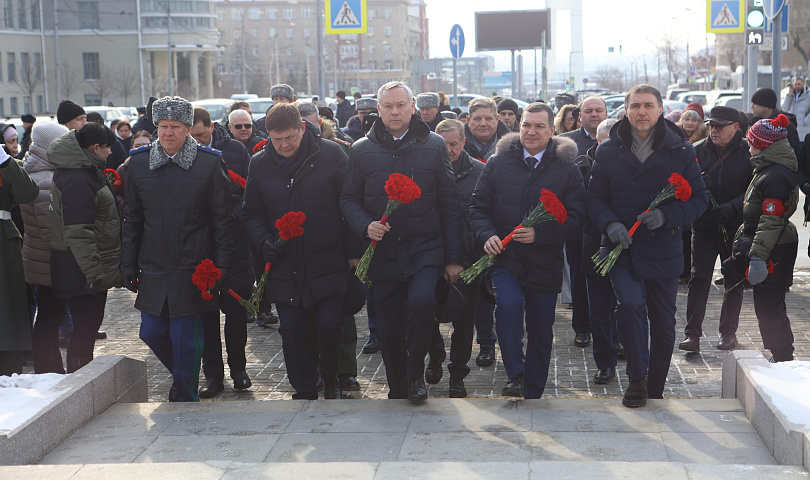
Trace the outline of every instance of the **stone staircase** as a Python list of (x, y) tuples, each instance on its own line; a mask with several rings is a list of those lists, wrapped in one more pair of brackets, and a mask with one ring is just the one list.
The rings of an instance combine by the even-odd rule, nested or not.
[(0, 467), (0, 478), (17, 480), (94, 479), (249, 479), (253, 478), (340, 479), (572, 479), (595, 478), (626, 479), (810, 479), (805, 467), (778, 465), (737, 399), (669, 399), (649, 401), (647, 407), (632, 410), (622, 407), (619, 398), (509, 400), (502, 398), (473, 398), (465, 399), (431, 399), (419, 405), (397, 400), (203, 402), (196, 404), (140, 403), (112, 405), (42, 458), (39, 465)]

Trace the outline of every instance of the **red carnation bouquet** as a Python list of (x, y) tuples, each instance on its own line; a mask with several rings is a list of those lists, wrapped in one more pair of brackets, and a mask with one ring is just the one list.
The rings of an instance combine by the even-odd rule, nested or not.
[(254, 146), (253, 151), (254, 154), (259, 152), (259, 151), (263, 150), (266, 145), (267, 141), (266, 139), (263, 139)]
[[(385, 190), (389, 198), (383, 215), (380, 221), (381, 224), (387, 224), (387, 221), (396, 208), (403, 204), (408, 204), (421, 197), (421, 189), (412, 179), (404, 175), (397, 173), (392, 173), (389, 177), (385, 184)], [(363, 255), (356, 270), (356, 276), (362, 280), (366, 279), (367, 274), (370, 263), (376, 249), (377, 241), (372, 239), (371, 243)]]
[[(274, 223), (280, 235), (274, 242), (277, 246), (283, 246), (288, 241), (304, 234), (303, 224), (306, 219), (304, 212), (288, 212)], [(216, 267), (210, 259), (204, 259), (196, 268), (192, 278), (193, 283), (201, 290), (203, 300), (211, 300), (213, 296), (210, 291), (222, 274), (220, 269)], [(267, 262), (263, 273), (253, 293), (249, 299), (244, 299), (231, 289), (227, 292), (253, 315), (258, 314), (261, 300), (272, 263)]]
[[(547, 189), (542, 189), (539, 199), (540, 203), (532, 209), (530, 213), (526, 215), (519, 225), (512, 230), (501, 242), (504, 249), (511, 242), (517, 229), (533, 227), (547, 221), (556, 220), (559, 224), (563, 224), (567, 219), (567, 209), (553, 192)], [(463, 271), (459, 276), (468, 284), (475, 280), (486, 268), (496, 256), (495, 254), (485, 254), (470, 267)]]
[[(692, 189), (688, 181), (681, 175), (677, 173), (672, 173), (668, 180), (669, 184), (664, 188), (650, 204), (645, 213), (656, 208), (664, 201), (672, 197), (682, 201), (686, 201), (691, 197)], [(617, 245), (607, 256), (600, 258), (600, 252), (595, 253), (592, 258), (595, 264), (595, 268), (596, 272), (603, 276), (607, 275), (616, 262), (623, 249), (622, 245)], [(628, 233), (631, 238), (642, 222), (637, 220)]]
[(242, 189), (245, 189), (246, 181), (246, 179), (237, 174), (233, 171), (232, 170), (228, 170), (228, 174), (229, 178), (234, 184)]
[(121, 185), (121, 178), (118, 173), (114, 169), (108, 168), (103, 171), (104, 174), (109, 185), (114, 188), (119, 188)]

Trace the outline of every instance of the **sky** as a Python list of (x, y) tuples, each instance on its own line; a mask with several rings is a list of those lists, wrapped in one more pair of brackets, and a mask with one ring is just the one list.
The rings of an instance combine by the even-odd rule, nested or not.
[[(683, 37), (683, 45), (689, 40), (691, 52), (706, 47), (705, 20), (706, 5), (705, 0), (677, 0), (673, 2), (642, 0), (583, 0), (583, 16), (582, 21), (586, 71), (595, 69), (600, 63), (627, 63), (627, 59), (619, 58), (617, 46), (622, 45), (623, 55), (640, 61), (645, 55), (650, 62), (655, 59), (653, 42), (659, 42), (664, 32)], [(426, 0), (429, 24), (430, 57), (450, 57), (449, 36), (452, 26), (457, 23), (463, 28), (466, 42), (464, 57), (475, 56), (474, 11), (529, 10), (546, 8), (543, 0), (509, 0), (503, 4), (509, 8), (499, 8), (499, 4), (490, 0), (465, 0), (463, 9), (459, 8), (459, 2), (448, 0)], [(563, 67), (567, 65), (571, 39), (568, 35), (567, 12), (560, 12), (557, 25), (551, 26), (555, 36), (557, 62)], [(496, 58), (496, 71), (510, 71), (510, 52), (483, 52)], [(524, 68), (528, 71), (534, 68), (534, 51), (525, 51)], [(607, 46), (615, 46), (616, 53), (610, 55), (607, 51)], [(709, 45), (714, 44), (714, 35), (708, 34)]]

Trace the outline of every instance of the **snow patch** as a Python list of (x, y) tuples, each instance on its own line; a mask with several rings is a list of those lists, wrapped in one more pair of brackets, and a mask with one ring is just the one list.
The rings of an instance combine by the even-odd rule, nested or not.
[(775, 408), (785, 416), (787, 420), (810, 431), (810, 362), (805, 361), (778, 362), (767, 367), (752, 366), (750, 370), (753, 378), (762, 389), (763, 393), (769, 397)]
[(70, 387), (59, 387), (59, 383), (68, 376), (54, 373), (46, 374), (29, 374), (6, 376), (0, 376), (0, 434), (6, 433), (18, 427), (34, 416)]

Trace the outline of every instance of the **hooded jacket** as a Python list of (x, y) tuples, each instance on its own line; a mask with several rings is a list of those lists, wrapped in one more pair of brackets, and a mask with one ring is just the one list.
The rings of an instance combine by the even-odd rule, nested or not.
[(568, 212), (567, 220), (561, 225), (552, 220), (535, 226), (535, 242), (531, 244), (513, 242), (493, 260), (494, 266), (507, 268), (524, 286), (545, 292), (556, 293), (561, 291), (563, 271), (563, 250), (565, 239), (575, 235), (581, 236), (583, 217), (585, 213), (585, 192), (581, 174), (576, 164), (577, 148), (575, 141), (561, 137), (551, 137), (539, 164), (531, 170), (524, 160), (524, 149), (518, 133), (511, 133), (500, 139), (496, 147), (496, 153), (487, 163), (479, 179), (472, 197), (470, 215), (479, 253), (483, 255), (483, 244), (494, 235), (502, 238), (509, 234), (538, 203), (542, 188), (555, 193)]
[(602, 250), (606, 254), (616, 246), (605, 235), (607, 225), (612, 222), (620, 222), (630, 229), (639, 215), (647, 209), (651, 201), (665, 188), (672, 173), (678, 173), (688, 181), (692, 189), (691, 197), (685, 202), (672, 197), (666, 200), (658, 207), (666, 217), (664, 225), (654, 231), (642, 226), (635, 231), (632, 245), (621, 253), (617, 262), (632, 270), (637, 280), (679, 277), (683, 269), (682, 227), (692, 222), (706, 211), (709, 201), (693, 146), (686, 142), (682, 130), (671, 122), (660, 116), (653, 130), (653, 152), (642, 164), (631, 151), (632, 143), (631, 125), (627, 117), (612, 127), (609, 138), (597, 147), (587, 195), (588, 214), (596, 229), (602, 233)]
[(121, 224), (114, 195), (103, 173), (105, 160), (80, 147), (75, 129), (54, 140), (48, 148), (48, 160), (55, 169), (52, 188), (51, 223), (51, 271), (54, 297), (68, 298), (86, 294), (85, 286), (100, 281), (100, 290), (121, 286), (119, 261), (121, 252)]

